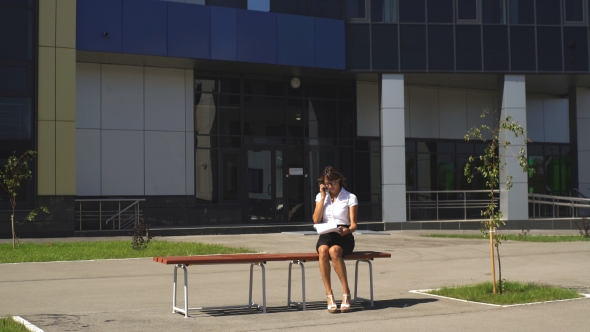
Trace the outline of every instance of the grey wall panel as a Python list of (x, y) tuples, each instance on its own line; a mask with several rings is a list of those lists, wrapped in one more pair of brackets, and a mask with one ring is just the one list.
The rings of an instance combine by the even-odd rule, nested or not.
[(143, 67), (135, 66), (102, 65), (102, 73), (101, 88), (102, 92), (101, 99), (102, 106), (101, 113), (102, 129), (143, 130), (144, 126), (144, 82)]
[(411, 124), (410, 103), (410, 91), (409, 87), (404, 87), (404, 117), (405, 133), (405, 137), (410, 138), (408, 137), (412, 137), (411, 130)]
[(144, 195), (144, 131), (107, 130), (102, 130), (101, 143), (102, 195)]
[(185, 74), (183, 69), (157, 68), (145, 67), (145, 130), (185, 131), (186, 112), (185, 83)]
[[(496, 97), (496, 93), (487, 91), (467, 90), (467, 115), (468, 119), (467, 122), (468, 130), (475, 126), (478, 127), (483, 124), (486, 124), (492, 128), (495, 128), (500, 115), (500, 110), (494, 108), (494, 100)], [(484, 110), (488, 110), (490, 113), (482, 120), (481, 115)], [(484, 137), (491, 138), (491, 135), (486, 134)]]
[(411, 119), (410, 124), (412, 137), (419, 138), (439, 138), (439, 112), (438, 89), (434, 88), (410, 87), (410, 115)]
[(185, 140), (186, 142), (185, 147), (186, 153), (185, 151), (186, 161), (185, 172), (186, 182), (185, 180), (186, 186), (186, 195), (195, 195), (195, 167), (194, 169), (195, 161), (194, 157), (195, 153), (194, 141), (195, 141), (194, 137), (194, 133), (190, 132), (185, 132)]
[(186, 165), (185, 132), (145, 131), (145, 195), (185, 195), (186, 191), (185, 171)]
[(544, 101), (544, 130), (545, 128), (544, 136), (546, 142), (569, 143), (569, 100), (560, 98), (546, 98)]
[(194, 96), (194, 75), (193, 70), (185, 70), (185, 113), (186, 111), (185, 120), (185, 130), (188, 132), (194, 132), (194, 111), (195, 107)]
[(440, 126), (440, 138), (449, 139), (463, 139), (467, 129), (467, 92), (463, 90), (455, 90), (439, 89), (439, 104)]
[(76, 128), (100, 128), (101, 93), (101, 64), (77, 63), (76, 66)]
[(76, 129), (76, 192), (78, 196), (97, 196), (101, 195), (101, 131), (96, 129)]
[(528, 132), (527, 137), (533, 142), (545, 142), (544, 131), (544, 126), (543, 103), (543, 97), (536, 95), (527, 95), (526, 103), (527, 127)]
[(374, 82), (357, 82), (357, 134), (360, 136), (373, 136), (378, 137), (380, 134), (379, 111), (380, 113), (379, 84)]

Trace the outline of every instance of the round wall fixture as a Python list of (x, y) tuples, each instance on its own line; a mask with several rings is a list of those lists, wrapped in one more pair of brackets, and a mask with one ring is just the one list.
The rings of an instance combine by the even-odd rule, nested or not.
[(294, 89), (298, 89), (301, 84), (300, 79), (297, 77), (293, 77), (290, 82), (290, 86)]

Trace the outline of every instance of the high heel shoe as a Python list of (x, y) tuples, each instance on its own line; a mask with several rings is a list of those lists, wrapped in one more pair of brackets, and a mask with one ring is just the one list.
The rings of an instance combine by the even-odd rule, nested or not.
[(331, 313), (336, 313), (337, 311), (337, 306), (335, 302), (333, 294), (329, 294), (331, 295), (327, 295), (327, 297), (330, 301), (331, 299), (331, 305), (330, 302), (327, 306), (328, 312)]
[(343, 300), (340, 307), (340, 311), (343, 313), (351, 311), (350, 310), (350, 301), (351, 295), (349, 294), (343, 294)]

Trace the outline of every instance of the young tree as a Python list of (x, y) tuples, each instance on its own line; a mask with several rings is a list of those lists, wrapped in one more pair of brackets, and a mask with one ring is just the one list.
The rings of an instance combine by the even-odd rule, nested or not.
[[(7, 194), (12, 210), (11, 216), (12, 238), (13, 249), (15, 249), (15, 242), (16, 238), (14, 217), (18, 191), (21, 185), (24, 180), (30, 180), (32, 177), (32, 172), (29, 168), (29, 164), (35, 156), (36, 152), (29, 149), (18, 158), (14, 155), (9, 157), (8, 161), (3, 170), (0, 168), (0, 185)], [(31, 210), (22, 222), (23, 224), (26, 220), (33, 221), (37, 215), (39, 211), (47, 213), (49, 212), (47, 208), (43, 206)]]
[[(507, 158), (511, 157), (516, 158), (523, 172), (528, 172), (529, 170), (524, 147), (529, 141), (526, 135), (524, 128), (512, 120), (512, 117), (509, 116), (499, 121), (498, 126), (493, 129), (489, 126), (484, 124), (477, 127), (472, 127), (465, 136), (466, 141), (473, 139), (480, 140), (487, 144), (483, 154), (475, 157), (469, 156), (469, 162), (465, 165), (464, 174), (470, 184), (474, 176), (472, 169), (472, 164), (477, 163), (473, 169), (476, 173), (481, 175), (485, 181), (486, 187), (490, 190), (489, 194), (490, 200), (485, 209), (480, 212), (487, 219), (482, 222), (482, 233), (489, 235), (492, 272), (493, 293), (496, 293), (494, 246), (496, 249), (497, 253), (500, 289), (500, 294), (502, 290), (501, 264), (499, 246), (504, 237), (498, 233), (498, 229), (506, 223), (502, 219), (502, 214), (497, 205), (496, 198), (493, 191), (498, 188), (500, 183), (500, 172), (506, 167), (506, 162), (501, 159), (499, 153), (500, 148), (505, 150)], [(507, 140), (500, 142), (500, 133), (509, 131), (516, 138), (522, 139), (523, 143), (518, 152), (511, 151), (510, 147), (512, 143)], [(510, 190), (512, 186), (512, 175), (506, 175), (506, 189)], [(485, 110), (480, 116), (485, 118), (489, 111)], [(486, 140), (486, 132), (489, 136)]]

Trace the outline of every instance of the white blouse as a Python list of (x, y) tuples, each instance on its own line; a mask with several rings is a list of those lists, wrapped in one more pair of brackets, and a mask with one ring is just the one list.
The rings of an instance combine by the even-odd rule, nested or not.
[[(324, 202), (324, 206), (322, 223), (332, 223), (338, 225), (350, 225), (349, 212), (349, 207), (359, 204), (356, 196), (342, 188), (338, 196), (333, 203), (331, 200), (329, 193), (327, 193)], [(316, 202), (321, 202), (321, 193), (318, 193), (316, 197)]]

